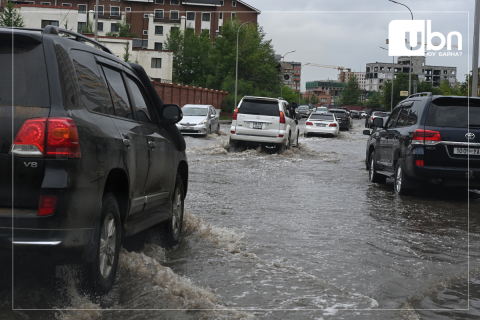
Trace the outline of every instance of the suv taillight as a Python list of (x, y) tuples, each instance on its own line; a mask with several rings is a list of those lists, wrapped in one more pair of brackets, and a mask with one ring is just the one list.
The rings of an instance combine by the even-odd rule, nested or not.
[(371, 119), (373, 122), (374, 117), (372, 115)]
[(44, 118), (30, 119), (25, 121), (15, 137), (14, 142), (11, 149), (11, 153), (21, 156), (30, 157), (42, 157), (81, 158), (78, 132), (73, 120), (69, 118), (59, 118), (54, 117), (50, 118)]
[(237, 120), (238, 108), (236, 108), (233, 115), (233, 120)]
[(417, 129), (414, 133), (412, 139), (414, 144), (416, 142), (421, 144), (426, 143), (433, 143), (442, 142), (440, 132), (436, 131), (429, 130)]
[(282, 111), (280, 111), (280, 123), (286, 123), (285, 120), (285, 119), (284, 115)]

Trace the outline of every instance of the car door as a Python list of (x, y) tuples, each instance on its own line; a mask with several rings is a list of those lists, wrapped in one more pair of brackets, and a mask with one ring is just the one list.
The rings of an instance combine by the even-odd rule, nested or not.
[(395, 130), (396, 122), (399, 113), (402, 107), (397, 107), (391, 114), (383, 128), (379, 130), (380, 146), (380, 161), (378, 162), (380, 166), (384, 167), (389, 169), (391, 167), (392, 159), (391, 157), (392, 153), (392, 144)]
[(396, 162), (400, 158), (406, 156), (405, 152), (405, 148), (409, 146), (412, 134), (415, 130), (418, 119), (418, 108), (413, 108), (414, 104), (419, 101), (409, 101), (404, 103), (403, 103), (397, 119), (397, 122), (395, 126), (394, 135), (391, 142), (392, 148), (391, 154), (392, 164)]
[(290, 105), (284, 103), (284, 109), (286, 112), (286, 120), (287, 124), (290, 128), (291, 133), (290, 136), (290, 143), (297, 140), (296, 139), (297, 132), (296, 129), (296, 124), (297, 120), (295, 119), (294, 118), (295, 113), (293, 111)]
[(143, 210), (145, 199), (144, 189), (145, 183), (147, 177), (149, 161), (149, 152), (147, 142), (145, 128), (135, 118), (127, 92), (125, 85), (122, 66), (107, 59), (100, 58), (96, 60), (101, 62), (101, 66), (109, 91), (115, 114), (112, 119), (120, 135), (121, 143), (123, 146), (123, 165), (127, 172), (130, 184), (130, 194), (129, 217), (139, 213)]
[(148, 146), (148, 153), (147, 174), (144, 189), (145, 203), (144, 208), (145, 214), (161, 216), (158, 218), (168, 218), (168, 212), (167, 208), (162, 208), (163, 205), (167, 204), (170, 196), (170, 192), (173, 187), (174, 180), (173, 175), (173, 160), (171, 156), (173, 154), (172, 143), (166, 138), (167, 134), (161, 126), (157, 118), (151, 101), (145, 89), (141, 83), (134, 75), (127, 72), (125, 78), (132, 106), (135, 112), (138, 122), (142, 124), (142, 131)]
[(219, 130), (219, 119), (215, 109), (211, 106), (209, 107), (210, 113), (209, 118), (212, 130), (212, 132), (215, 132)]

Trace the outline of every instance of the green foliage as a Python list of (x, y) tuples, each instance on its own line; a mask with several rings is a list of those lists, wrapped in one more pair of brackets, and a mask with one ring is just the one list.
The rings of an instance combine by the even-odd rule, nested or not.
[(110, 31), (105, 34), (106, 36), (115, 37), (117, 37), (138, 38), (139, 37), (137, 33), (135, 32), (130, 33), (131, 24), (127, 23), (126, 20), (126, 16), (124, 16), (121, 22), (117, 22), (116, 24), (119, 28), (119, 32), (118, 33)]
[[(234, 110), (235, 75), (237, 40), (237, 31), (242, 22), (235, 18), (222, 25), (222, 34), (217, 37), (213, 45), (208, 33), (202, 33), (198, 36), (194, 34), (193, 30), (188, 28), (183, 32), (174, 29), (170, 32), (165, 43), (165, 50), (170, 50), (174, 52), (173, 75), (174, 82), (222, 90), (230, 92), (223, 105), (224, 112)], [(270, 40), (265, 40), (265, 34), (262, 28), (252, 24), (247, 24), (240, 28), (238, 46), (238, 79), (237, 102), (245, 95), (256, 95), (270, 97), (280, 97), (280, 72), (277, 68), (279, 62), (275, 59), (273, 47)], [(298, 102), (298, 94), (294, 100)], [(289, 99), (296, 95), (290, 95)]]
[(9, 27), (25, 27), (24, 23), (23, 18), (20, 13), (15, 7), (14, 9), (14, 4), (10, 1), (9, 0), (1, 13), (0, 11), (0, 26)]
[(63, 28), (70, 31), (74, 31), (73, 30), (74, 27), (71, 27), (67, 24), (69, 23), (69, 19), (67, 18), (66, 17), (65, 22)]
[(118, 33), (117, 33), (110, 31), (108, 33), (107, 31), (105, 35), (109, 37), (117, 37), (119, 36)]
[(129, 44), (127, 44), (129, 43), (125, 44), (124, 48), (125, 52), (123, 55), (123, 60), (126, 62), (130, 62), (130, 57), (131, 55), (129, 51)]
[(357, 105), (360, 103), (361, 99), (361, 91), (360, 86), (357, 79), (355, 75), (351, 76), (349, 80), (346, 85), (344, 90), (342, 91), (340, 99), (338, 102), (339, 105)]
[(380, 109), (383, 107), (382, 102), (382, 96), (380, 93), (376, 92), (374, 93), (373, 93), (369, 100), (366, 102), (366, 106), (370, 107), (371, 108)]
[(82, 29), (82, 33), (86, 33), (93, 34), (94, 32), (94, 25), (92, 20), (90, 18), (87, 22), (87, 23)]

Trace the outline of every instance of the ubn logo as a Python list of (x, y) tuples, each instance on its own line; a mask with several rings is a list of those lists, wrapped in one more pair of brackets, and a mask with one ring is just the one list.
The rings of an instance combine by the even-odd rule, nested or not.
[[(426, 20), (426, 40), (425, 37), (425, 20), (392, 20), (389, 25), (389, 56), (425, 56), (425, 51), (431, 50), (437, 51), (442, 49), (447, 42), (447, 50), (451, 50), (452, 45), (451, 41), (453, 35), (457, 36), (458, 42), (458, 50), (462, 50), (462, 37), (460, 33), (456, 31), (453, 31), (448, 34), (446, 39), (442, 33), (438, 32), (431, 32), (431, 20)], [(409, 40), (412, 46), (412, 50), (406, 47), (407, 32), (410, 35)], [(432, 39), (435, 37), (440, 38), (440, 42), (437, 46), (432, 44)], [(417, 44), (417, 35), (420, 34), (421, 39), (420, 44)], [(425, 49), (425, 40), (426, 42), (426, 50)]]

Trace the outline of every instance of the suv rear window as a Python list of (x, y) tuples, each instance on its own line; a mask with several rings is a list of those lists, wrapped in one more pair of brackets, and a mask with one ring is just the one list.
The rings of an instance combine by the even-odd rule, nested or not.
[(40, 107), (50, 108), (50, 101), (47, 74), (43, 49), (42, 44), (34, 43), (16, 42), (12, 48), (11, 37), (0, 37), (0, 106), (9, 106)]
[(474, 99), (470, 99), (470, 103), (468, 106), (468, 99), (448, 98), (440, 98), (431, 102), (428, 112), (426, 122), (426, 126), (446, 127), (465, 128), (469, 125), (471, 126), (480, 127), (480, 100)]
[(279, 107), (277, 101), (272, 101), (250, 100), (244, 100), (239, 108), (238, 113), (241, 114), (266, 115), (264, 116), (279, 116)]
[(334, 111), (330, 110), (330, 112), (334, 114), (338, 117), (345, 117), (346, 115), (346, 113), (347, 112), (338, 110)]

